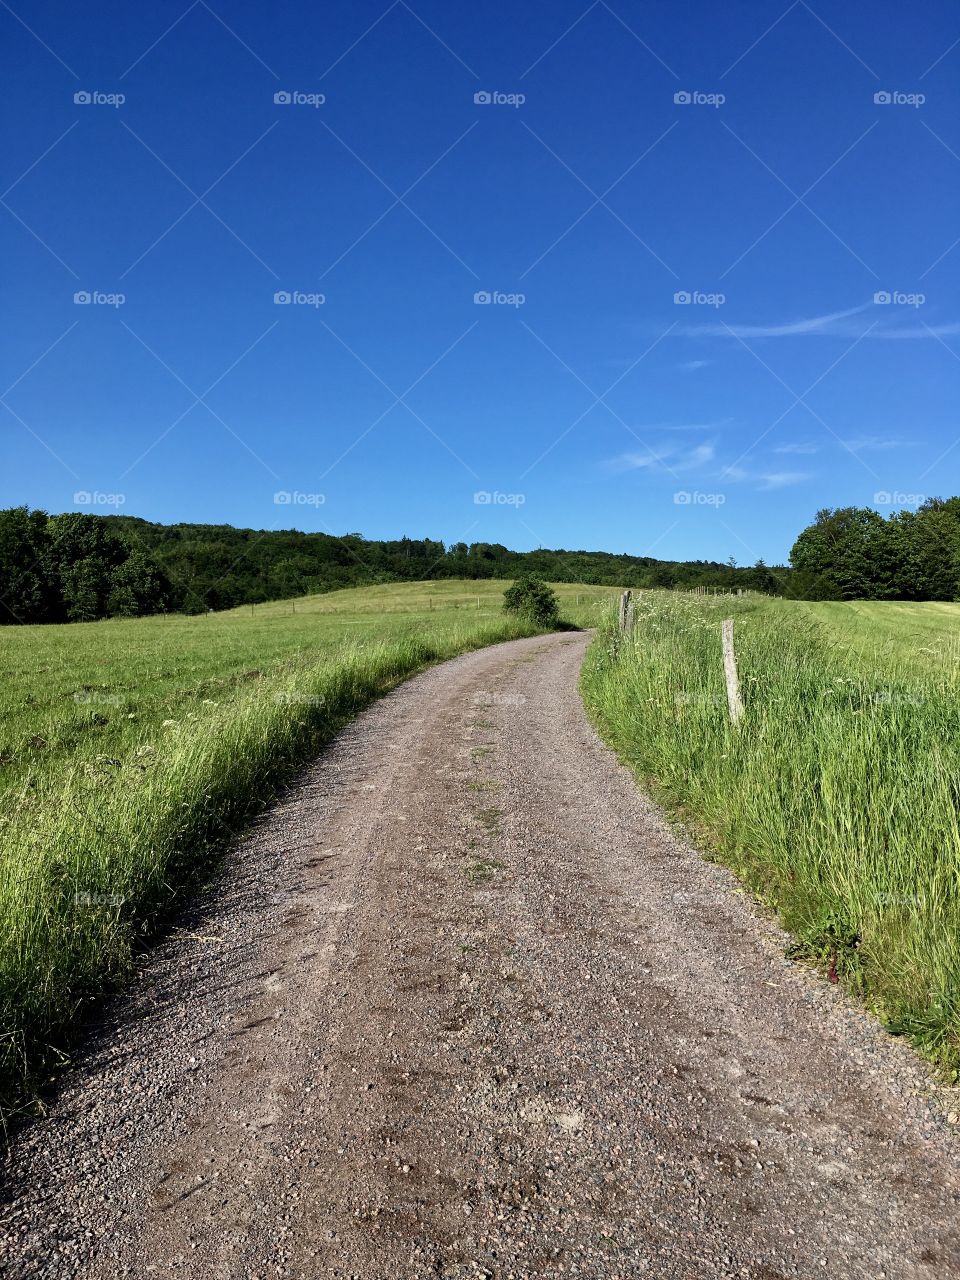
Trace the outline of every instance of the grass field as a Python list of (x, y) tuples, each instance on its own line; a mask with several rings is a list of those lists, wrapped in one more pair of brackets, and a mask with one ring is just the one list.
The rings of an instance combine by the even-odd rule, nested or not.
[[(685, 819), (707, 849), (737, 872), (779, 915), (797, 939), (799, 953), (816, 959), (874, 1008), (892, 1030), (904, 1034), (955, 1077), (960, 1061), (960, 704), (954, 636), (960, 608), (951, 605), (803, 604), (757, 598), (711, 600), (650, 591), (639, 597), (634, 637), (618, 644), (609, 619), (591, 650), (583, 675), (584, 696), (602, 731), (623, 758), (671, 810)], [(745, 713), (736, 731), (729, 726), (721, 659), (720, 622), (733, 615)]]
[[(0, 1099), (9, 1103), (50, 1056), (91, 997), (123, 977), (138, 941), (203, 872), (205, 852), (267, 802), (291, 771), (371, 699), (429, 663), (478, 646), (531, 633), (500, 610), (505, 582), (448, 582), (356, 589), (191, 618), (176, 616), (62, 626), (1, 628), (0, 683)], [(592, 622), (600, 601), (617, 593), (612, 589), (566, 586), (557, 588), (567, 621)]]
[(921, 603), (858, 601), (854, 602), (808, 604), (804, 606), (813, 616), (826, 624), (838, 643), (847, 647), (851, 653), (871, 665), (888, 669), (938, 669), (944, 676), (957, 680), (960, 676), (960, 603), (925, 602)]

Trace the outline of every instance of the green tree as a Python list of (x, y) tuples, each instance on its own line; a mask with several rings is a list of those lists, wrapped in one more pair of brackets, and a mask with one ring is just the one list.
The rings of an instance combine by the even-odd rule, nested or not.
[(59, 593), (50, 573), (50, 541), (47, 527), (48, 517), (44, 511), (30, 511), (24, 506), (0, 511), (0, 623), (32, 623), (56, 621), (59, 614)]
[(934, 497), (922, 504), (916, 512), (902, 511), (891, 517), (891, 530), (898, 543), (901, 567), (898, 596), (905, 599), (950, 601), (957, 597), (957, 577), (954, 561), (960, 546), (960, 500), (953, 498), (946, 501)]
[(57, 575), (67, 619), (71, 621), (88, 621), (106, 616), (113, 573), (129, 556), (129, 546), (103, 517), (74, 513), (68, 513), (50, 518), (48, 523), (51, 535), (51, 561)]
[(815, 523), (802, 532), (791, 550), (790, 559), (794, 568), (824, 579), (845, 599), (879, 599), (896, 597), (902, 576), (898, 562), (898, 545), (889, 525), (873, 509), (848, 507), (836, 509), (823, 509), (817, 513)]
[(110, 575), (110, 588), (106, 606), (110, 616), (140, 616), (163, 611), (167, 607), (170, 596), (170, 585), (165, 576), (148, 555), (141, 551), (133, 551), (123, 563), (114, 568)]

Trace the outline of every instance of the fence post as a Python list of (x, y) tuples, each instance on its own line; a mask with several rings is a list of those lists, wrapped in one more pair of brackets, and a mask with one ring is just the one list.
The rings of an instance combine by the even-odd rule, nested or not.
[(628, 613), (631, 600), (631, 591), (628, 589), (622, 593), (619, 604), (618, 621), (618, 630), (622, 635), (627, 629), (627, 625)]
[(728, 705), (731, 725), (736, 726), (743, 712), (743, 704), (740, 691), (733, 640), (734, 630), (734, 622), (731, 618), (722, 622), (722, 639), (724, 667)]

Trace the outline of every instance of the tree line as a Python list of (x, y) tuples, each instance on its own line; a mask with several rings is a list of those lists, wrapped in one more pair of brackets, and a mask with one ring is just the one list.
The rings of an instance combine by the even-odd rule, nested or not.
[(18, 507), (0, 511), (0, 623), (33, 623), (89, 621), (109, 616), (129, 617), (159, 612), (171, 606), (176, 594), (160, 567), (146, 549), (135, 546), (104, 518), (72, 513), (50, 516), (42, 511)]
[(513, 551), (498, 543), (445, 543), (430, 539), (368, 540), (357, 532), (339, 536), (293, 530), (261, 531), (224, 525), (186, 524), (164, 525), (126, 516), (102, 516), (74, 513), (56, 515), (20, 507), (0, 511), (0, 623), (87, 621), (113, 616), (137, 616), (165, 611), (197, 613), (375, 583), (440, 579), (513, 579), (529, 574), (550, 581), (646, 587), (752, 589), (782, 594), (785, 569), (708, 561), (674, 562), (647, 557), (578, 550)]
[(790, 554), (795, 589), (802, 598), (953, 601), (960, 598), (960, 498), (930, 498), (915, 510), (901, 510), (884, 518), (874, 509), (851, 507), (819, 510), (813, 523), (801, 532)]
[(802, 599), (908, 599), (952, 600), (960, 597), (960, 498), (929, 500), (915, 511), (900, 511), (885, 519), (874, 510), (853, 507), (820, 511), (792, 548), (789, 566), (739, 566), (733, 561), (676, 561), (582, 550), (513, 551), (498, 543), (452, 543), (429, 539), (368, 540), (356, 532), (340, 536), (294, 530), (260, 531), (224, 525), (158, 524), (128, 516), (54, 515), (20, 506), (0, 511), (0, 623), (87, 621), (113, 616), (128, 617), (167, 611), (197, 613), (375, 583), (453, 578), (510, 580), (529, 574), (548, 581), (649, 588), (750, 590)]

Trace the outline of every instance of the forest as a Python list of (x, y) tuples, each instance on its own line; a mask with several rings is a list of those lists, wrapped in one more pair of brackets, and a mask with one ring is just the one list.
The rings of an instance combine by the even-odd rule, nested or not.
[(550, 549), (517, 552), (497, 543), (451, 543), (430, 539), (370, 540), (355, 532), (339, 536), (295, 530), (253, 530), (224, 525), (153, 523), (133, 516), (95, 516), (75, 512), (53, 515), (19, 506), (0, 511), (0, 623), (84, 621), (167, 612), (198, 613), (376, 583), (446, 579), (512, 579), (525, 572), (551, 581), (647, 588), (749, 590), (796, 599), (825, 600), (864, 599), (955, 600), (960, 592), (960, 498), (930, 499), (915, 511), (903, 510), (885, 518), (870, 508), (823, 509), (796, 540), (787, 565), (738, 566), (734, 560), (675, 561), (601, 551)]

